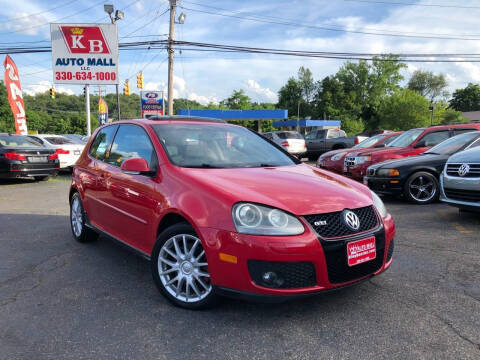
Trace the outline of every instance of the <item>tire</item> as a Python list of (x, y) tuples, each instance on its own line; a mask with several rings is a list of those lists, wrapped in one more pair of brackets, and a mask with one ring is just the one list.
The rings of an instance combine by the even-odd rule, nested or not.
[(75, 240), (81, 243), (91, 242), (98, 238), (98, 234), (94, 231), (86, 227), (86, 214), (79, 193), (75, 192), (72, 196), (70, 203), (70, 222), (73, 236)]
[(407, 200), (412, 203), (417, 204), (429, 204), (438, 201), (440, 191), (438, 179), (432, 174), (428, 172), (421, 171), (413, 174), (409, 177), (404, 186), (404, 195)]
[(167, 228), (158, 235), (156, 243), (154, 247), (151, 259), (151, 270), (154, 281), (161, 294), (174, 305), (184, 308), (194, 310), (209, 308), (215, 305), (217, 301), (217, 296), (214, 292), (208, 271), (208, 265), (202, 243), (192, 226), (187, 223), (178, 223)]
[(34, 179), (37, 181), (48, 181), (50, 177), (51, 176), (34, 176)]

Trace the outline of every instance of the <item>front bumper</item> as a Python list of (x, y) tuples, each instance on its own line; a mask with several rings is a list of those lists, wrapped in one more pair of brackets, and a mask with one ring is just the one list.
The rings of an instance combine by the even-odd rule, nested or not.
[(452, 206), (467, 209), (480, 210), (480, 178), (466, 178), (449, 176), (444, 173), (440, 176), (441, 191), (440, 196), (440, 200)]
[(343, 171), (343, 175), (358, 181), (362, 181), (364, 176), (366, 176), (367, 172), (367, 168), (371, 165), (371, 162), (367, 162), (361, 164), (350, 167), (344, 166)]
[[(346, 251), (343, 250), (348, 242), (369, 237), (373, 233), (367, 233), (339, 239), (326, 241), (318, 238), (316, 234), (308, 225), (304, 224), (306, 230), (302, 235), (282, 237), (278, 236), (253, 236), (209, 228), (202, 228), (200, 232), (206, 244), (205, 250), (209, 265), (209, 270), (211, 281), (220, 293), (225, 292), (243, 297), (244, 295), (265, 296), (281, 296), (306, 295), (344, 287), (361, 281), (385, 271), (390, 265), (392, 261), (391, 254), (387, 262), (388, 251), (395, 235), (395, 225), (390, 215), (383, 220), (383, 225), (374, 231), (378, 250), (376, 259), (347, 269), (347, 274), (350, 269), (364, 272), (359, 276), (347, 281), (342, 281), (342, 274), (335, 270), (335, 261), (344, 262), (346, 267)], [(314, 270), (314, 282), (311, 286), (295, 288), (274, 288), (260, 285), (252, 279), (249, 262), (253, 260), (268, 263), (312, 263)], [(236, 260), (227, 262), (220, 259), (220, 254), (227, 254), (233, 256)], [(333, 251), (344, 255), (337, 258), (328, 257)]]
[(391, 195), (401, 195), (403, 192), (403, 183), (398, 177), (396, 178), (373, 177), (365, 176), (363, 179), (363, 183), (376, 193), (380, 194)]
[(330, 171), (343, 175), (343, 159), (338, 161), (333, 161), (325, 159), (321, 160), (318, 160), (317, 167)]

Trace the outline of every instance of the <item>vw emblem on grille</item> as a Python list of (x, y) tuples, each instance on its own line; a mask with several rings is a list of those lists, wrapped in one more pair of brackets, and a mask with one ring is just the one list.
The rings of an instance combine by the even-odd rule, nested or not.
[(354, 231), (358, 230), (360, 227), (360, 221), (357, 215), (353, 212), (349, 210), (344, 210), (343, 215), (344, 222), (347, 226), (349, 228)]
[(462, 177), (468, 174), (470, 170), (470, 166), (467, 164), (462, 164), (458, 170), (458, 175)]

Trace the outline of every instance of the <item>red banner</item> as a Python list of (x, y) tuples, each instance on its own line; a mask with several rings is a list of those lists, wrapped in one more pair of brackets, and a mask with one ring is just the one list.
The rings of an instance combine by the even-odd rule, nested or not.
[(5, 72), (4, 77), (5, 85), (7, 90), (8, 98), (11, 109), (14, 116), (15, 122), (16, 134), (21, 135), (28, 135), (26, 120), (24, 103), (23, 98), (19, 76), (18, 70), (15, 64), (11, 58), (7, 55), (4, 62)]

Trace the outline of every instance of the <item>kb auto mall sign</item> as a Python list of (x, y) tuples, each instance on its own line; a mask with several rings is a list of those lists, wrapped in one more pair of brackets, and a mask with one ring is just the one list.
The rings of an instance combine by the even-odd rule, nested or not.
[(51, 34), (53, 69), (54, 83), (75, 84), (88, 84), (105, 85), (118, 84), (118, 39), (117, 26), (114, 24), (51, 24)]

